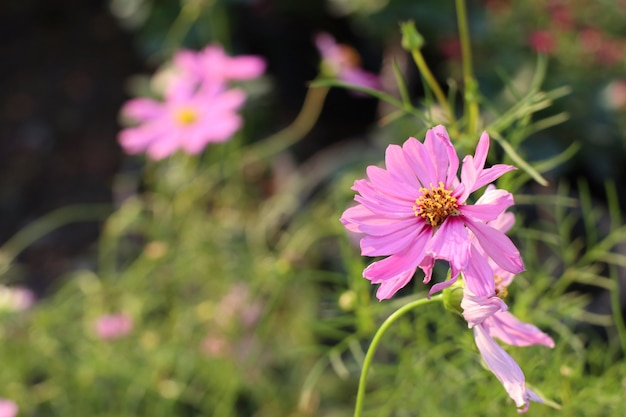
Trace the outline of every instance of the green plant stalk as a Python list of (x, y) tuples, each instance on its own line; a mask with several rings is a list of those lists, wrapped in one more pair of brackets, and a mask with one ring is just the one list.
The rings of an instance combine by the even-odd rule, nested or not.
[(462, 66), (465, 94), (464, 92), (465, 115), (467, 119), (467, 134), (472, 135), (476, 130), (479, 117), (479, 108), (476, 99), (476, 91), (472, 91), (476, 88), (476, 81), (473, 76), (471, 47), (466, 7), (465, 0), (455, 0), (457, 15), (457, 22), (458, 26), (462, 57)]
[[(411, 50), (412, 57), (418, 69), (433, 92), (437, 100), (448, 115), (451, 127), (456, 126), (456, 119), (453, 111), (442, 89), (434, 76), (430, 70), (420, 50), (416, 48)], [(457, 130), (454, 127), (453, 130)]]
[(616, 265), (610, 265), (610, 277), (613, 283), (610, 293), (611, 304), (614, 322), (616, 327), (620, 342), (622, 352), (626, 352), (626, 325), (623, 318), (620, 299), (619, 276)]
[(429, 298), (431, 299), (425, 298), (417, 300), (403, 306), (390, 315), (381, 325), (374, 336), (366, 354), (363, 364), (357, 394), (354, 417), (361, 417), (362, 413), (364, 400), (366, 383), (368, 372), (370, 367), (377, 347), (386, 331), (390, 328), (392, 324), (405, 314), (415, 308), (429, 303), (442, 300), (442, 295), (440, 294)]
[(308, 133), (313, 127), (317, 121), (322, 110), (327, 95), (329, 91), (329, 87), (310, 87), (307, 92), (301, 111), (291, 125), (271, 136), (251, 146), (247, 152), (247, 160), (259, 160), (275, 154), (285, 149), (294, 144)]

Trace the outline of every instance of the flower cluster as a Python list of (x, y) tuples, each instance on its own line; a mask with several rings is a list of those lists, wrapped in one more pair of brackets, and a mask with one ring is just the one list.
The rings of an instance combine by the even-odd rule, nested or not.
[[(432, 285), (429, 295), (451, 286), (461, 277), (464, 285), (462, 306), (464, 317), (474, 332), (478, 348), (491, 371), (496, 375), (522, 412), (527, 409), (529, 400), (541, 401), (539, 397), (525, 387), (524, 376), (518, 365), (492, 338), (517, 346), (540, 344), (553, 347), (552, 339), (534, 326), (520, 322), (509, 313), (503, 300), (507, 286), (516, 274), (525, 270), (519, 252), (506, 233), (513, 223), (513, 215), (505, 211), (513, 204), (513, 196), (507, 191), (495, 188), (491, 183), (515, 167), (501, 164), (485, 168), (490, 139), (486, 132), (481, 136), (474, 156), (468, 155), (462, 161), (460, 179), (457, 175), (459, 160), (445, 127), (439, 126), (429, 129), (423, 143), (411, 137), (402, 146), (390, 145), (385, 154), (385, 169), (374, 166), (367, 167), (367, 179), (356, 180), (353, 189), (358, 193), (354, 199), (359, 203), (344, 212), (340, 220), (348, 230), (360, 235), (361, 254), (365, 256), (388, 256), (369, 265), (364, 271), (363, 276), (379, 286), (376, 296), (381, 300), (391, 297), (411, 280), (418, 268), (424, 272), (424, 284), (430, 281), (435, 260), (446, 260), (450, 267), (450, 279)], [(468, 199), (472, 193), (486, 186), (486, 191), (472, 205)]]
[(242, 118), (237, 112), (246, 100), (244, 90), (228, 87), (228, 81), (245, 80), (260, 76), (265, 70), (265, 63), (262, 58), (254, 56), (229, 57), (219, 45), (211, 45), (197, 52), (186, 50), (180, 51), (173, 57), (174, 75), (169, 78), (165, 87), (164, 100), (160, 101), (148, 98), (139, 98), (128, 101), (122, 109), (122, 115), (139, 123), (120, 132), (118, 139), (125, 151), (130, 154), (146, 152), (149, 157), (156, 160), (164, 158), (179, 150), (192, 154), (200, 153), (208, 143), (226, 141), (242, 126)]

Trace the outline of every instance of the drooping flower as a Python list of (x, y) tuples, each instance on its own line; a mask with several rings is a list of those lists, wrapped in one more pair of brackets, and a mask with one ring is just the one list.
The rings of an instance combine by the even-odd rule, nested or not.
[[(507, 287), (514, 278), (514, 274), (504, 270), (487, 257), (480, 247), (473, 242), (470, 249), (472, 260), (463, 272), (464, 280), (463, 298), (461, 302), (464, 317), (468, 323), (468, 327), (473, 329), (477, 346), (486, 364), (502, 384), (509, 395), (515, 402), (519, 412), (524, 412), (528, 409), (530, 401), (543, 402), (533, 391), (526, 387), (524, 374), (519, 366), (494, 339), (495, 338), (510, 345), (519, 346), (541, 345), (555, 347), (552, 338), (533, 325), (522, 322), (509, 312), (503, 299), (507, 294)], [(514, 220), (512, 213), (504, 213), (488, 224), (504, 233), (510, 228)]]
[(390, 297), (409, 282), (418, 267), (424, 271), (424, 283), (430, 282), (435, 259), (447, 260), (451, 267), (451, 279), (434, 285), (430, 290), (431, 294), (452, 284), (470, 262), (470, 230), (484, 252), (506, 271), (517, 273), (523, 271), (523, 264), (517, 249), (506, 235), (485, 223), (495, 219), (514, 202), (512, 195), (504, 190), (496, 190), (473, 205), (466, 200), (471, 193), (495, 180), (515, 167), (502, 164), (484, 168), (489, 147), (489, 137), (486, 132), (482, 134), (474, 156), (466, 156), (463, 161), (460, 181), (457, 175), (459, 160), (445, 127), (439, 126), (428, 130), (423, 144), (414, 138), (409, 138), (402, 146), (388, 145), (385, 158), (386, 170), (372, 165), (367, 168), (368, 179), (356, 180), (352, 189), (359, 193), (354, 197), (358, 204), (342, 213), (341, 221), (349, 231), (364, 234), (360, 241), (361, 253), (365, 256), (389, 256), (365, 268), (363, 276), (375, 284), (381, 284), (376, 295), (381, 300)]
[(130, 127), (121, 131), (118, 138), (121, 145), (127, 153), (132, 154), (146, 152), (150, 158), (157, 160), (162, 159), (181, 149), (190, 154), (196, 154), (202, 151), (208, 143), (222, 142), (227, 140), (242, 126), (242, 118), (237, 112), (246, 100), (245, 93), (239, 89), (224, 90), (221, 84), (205, 84), (199, 90), (194, 90), (185, 85), (180, 85), (178, 89), (171, 91), (163, 102), (147, 98), (139, 98), (128, 101), (121, 111), (123, 115), (140, 123), (138, 126)]
[(95, 331), (98, 337), (103, 340), (115, 340), (128, 334), (133, 329), (133, 321), (131, 317), (126, 314), (111, 314), (109, 315), (103, 315), (98, 318), (95, 323)]
[(17, 416), (19, 409), (16, 403), (13, 401), (6, 399), (1, 399), (0, 397), (0, 417), (13, 417)]
[(334, 77), (346, 83), (368, 88), (375, 89), (380, 88), (380, 77), (361, 68), (360, 58), (358, 52), (353, 48), (344, 44), (338, 44), (332, 36), (323, 32), (316, 35), (315, 40), (316, 46), (322, 57), (322, 72)]

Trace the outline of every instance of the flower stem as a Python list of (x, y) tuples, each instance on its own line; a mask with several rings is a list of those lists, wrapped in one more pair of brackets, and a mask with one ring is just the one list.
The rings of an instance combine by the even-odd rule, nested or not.
[(405, 314), (415, 308), (428, 303), (442, 300), (442, 295), (440, 294), (429, 298), (431, 299), (425, 298), (417, 300), (405, 305), (397, 310), (388, 317), (379, 328), (374, 336), (366, 354), (363, 364), (357, 394), (354, 417), (361, 417), (362, 413), (367, 375), (373, 359), (377, 347), (381, 340), (383, 335), (390, 327), (393, 323)]
[(451, 126), (455, 126), (456, 119), (453, 111), (442, 89), (434, 76), (430, 70), (419, 48), (415, 48), (410, 51), (414, 61), (424, 79), (433, 92), (437, 100), (441, 106), (447, 113)]
[(252, 159), (259, 160), (277, 153), (287, 148), (295, 143), (303, 137), (313, 128), (319, 117), (329, 90), (329, 87), (310, 87), (307, 92), (302, 108), (294, 121), (287, 127), (273, 135), (255, 144), (250, 146), (247, 156)]
[(610, 265), (610, 275), (613, 285), (610, 292), (610, 297), (613, 317), (619, 338), (620, 344), (623, 352), (626, 352), (626, 327), (622, 313), (620, 299), (619, 276), (616, 265)]
[(464, 85), (464, 93), (465, 113), (467, 120), (467, 133), (471, 135), (476, 131), (479, 115), (479, 109), (477, 99), (477, 83), (473, 76), (471, 46), (468, 25), (467, 12), (465, 0), (455, 0), (457, 15), (457, 21), (461, 46), (462, 60), (462, 66)]

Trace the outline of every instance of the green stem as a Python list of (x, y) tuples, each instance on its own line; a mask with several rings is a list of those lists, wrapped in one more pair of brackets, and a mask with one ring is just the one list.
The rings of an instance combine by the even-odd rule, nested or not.
[(420, 50), (416, 48), (411, 50), (411, 52), (413, 59), (424, 79), (433, 92), (437, 100), (448, 115), (450, 124), (454, 126), (456, 118), (454, 117), (454, 113), (442, 89), (434, 76), (430, 70)]
[(164, 48), (166, 51), (168, 56), (180, 48), (191, 27), (199, 17), (202, 9), (199, 5), (194, 2), (187, 2), (182, 7), (178, 15), (167, 32), (164, 43)]
[(455, 0), (457, 13), (457, 21), (461, 46), (462, 60), (462, 66), (464, 85), (464, 92), (465, 113), (467, 120), (467, 133), (470, 135), (475, 133), (479, 116), (479, 112), (478, 103), (476, 99), (477, 90), (476, 81), (473, 76), (471, 47), (470, 38), (465, 0)]
[(251, 146), (248, 150), (248, 158), (254, 160), (259, 160), (275, 154), (285, 149), (294, 144), (308, 133), (313, 127), (317, 121), (322, 110), (327, 95), (329, 91), (329, 87), (310, 87), (307, 92), (302, 108), (294, 121), (289, 126), (275, 134)]
[(405, 314), (415, 308), (428, 303), (442, 300), (442, 294), (429, 298), (431, 299), (425, 298), (417, 300), (405, 305), (397, 310), (388, 317), (379, 328), (374, 336), (366, 354), (363, 364), (357, 394), (354, 417), (360, 417), (362, 413), (367, 375), (373, 359), (376, 349), (384, 334), (390, 327), (393, 323)]
[(614, 265), (610, 265), (610, 274), (613, 284), (610, 294), (611, 304), (613, 316), (622, 349), (622, 352), (626, 352), (626, 327), (622, 313), (620, 299), (619, 276), (617, 272), (617, 267)]

